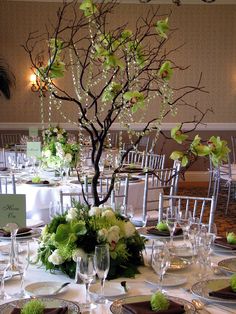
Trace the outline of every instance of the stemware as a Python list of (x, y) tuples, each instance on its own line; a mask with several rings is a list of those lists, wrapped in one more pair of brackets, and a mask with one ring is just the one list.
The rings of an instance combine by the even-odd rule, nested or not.
[(189, 229), (191, 224), (192, 214), (190, 211), (188, 211), (184, 213), (181, 211), (179, 211), (178, 216), (178, 223), (181, 228), (182, 228), (184, 240), (184, 246), (187, 246), (187, 242), (186, 242), (188, 234)]
[(95, 264), (96, 272), (98, 277), (101, 281), (101, 285), (100, 298), (98, 299), (98, 303), (106, 303), (106, 300), (104, 296), (104, 290), (105, 280), (109, 271), (110, 265), (110, 261), (109, 246), (107, 245), (99, 245), (95, 247)]
[(96, 305), (91, 302), (89, 298), (89, 287), (94, 278), (96, 274), (95, 265), (95, 256), (92, 254), (88, 254), (81, 257), (79, 256), (76, 261), (76, 275), (75, 279), (76, 283), (78, 282), (78, 278), (82, 279), (83, 283), (85, 284), (86, 290), (86, 298), (85, 303), (80, 304), (81, 308), (88, 310), (92, 309), (96, 307)]
[(162, 285), (163, 277), (166, 271), (170, 265), (170, 254), (168, 249), (165, 243), (163, 242), (158, 241), (154, 241), (152, 248), (152, 255), (151, 259), (152, 267), (156, 273), (158, 275), (159, 279), (158, 287), (161, 292), (162, 290)]
[(177, 209), (175, 208), (171, 208), (173, 209), (167, 209), (166, 216), (166, 223), (168, 227), (170, 234), (170, 247), (174, 247), (174, 243), (173, 239), (175, 230), (177, 226)]
[(8, 265), (8, 261), (4, 260), (1, 260), (0, 263), (0, 278), (1, 282), (0, 295), (0, 300), (6, 300), (10, 298), (10, 297), (5, 291), (5, 284), (6, 272)]

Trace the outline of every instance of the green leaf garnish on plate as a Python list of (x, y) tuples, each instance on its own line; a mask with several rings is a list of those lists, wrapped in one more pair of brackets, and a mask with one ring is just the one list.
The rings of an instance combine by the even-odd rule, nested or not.
[(43, 314), (45, 307), (45, 306), (42, 301), (35, 299), (26, 303), (21, 310), (21, 314)]
[(159, 291), (155, 293), (151, 296), (151, 302), (150, 300), (152, 311), (161, 311), (166, 310), (168, 309), (170, 304), (168, 299), (166, 297), (162, 292)]

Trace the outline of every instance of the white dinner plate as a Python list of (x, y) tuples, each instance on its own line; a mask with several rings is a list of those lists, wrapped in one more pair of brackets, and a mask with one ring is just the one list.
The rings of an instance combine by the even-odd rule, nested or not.
[[(45, 304), (45, 308), (48, 308), (68, 307), (68, 314), (73, 314), (80, 313), (80, 309), (78, 305), (79, 304), (73, 303), (75, 302), (59, 299), (42, 297), (44, 298), (36, 298), (36, 299), (41, 301)], [(31, 300), (29, 299), (20, 299), (18, 300), (12, 300), (7, 303), (3, 304), (0, 305), (0, 313), (3, 314), (11, 314), (14, 307), (21, 308), (28, 302)]]
[[(124, 289), (119, 282), (110, 282), (106, 281), (105, 283), (104, 290), (104, 296), (108, 299), (112, 299), (124, 296), (126, 295), (126, 293)], [(95, 283), (97, 284), (92, 284), (90, 287), (90, 295), (96, 300), (97, 297), (99, 297), (101, 289), (101, 284), (99, 283)]]
[(217, 297), (209, 296), (209, 292), (214, 291), (216, 291), (225, 288), (230, 285), (230, 279), (228, 278), (218, 278), (216, 279), (211, 279), (197, 282), (192, 286), (191, 290), (194, 295), (201, 298), (206, 301), (210, 301), (215, 303), (230, 304), (236, 304), (236, 299), (225, 299)]
[[(138, 302), (142, 302), (147, 301), (151, 299), (151, 295), (138, 295), (140, 296), (135, 296), (125, 297), (121, 299), (115, 300), (112, 304), (110, 308), (111, 312), (114, 314), (124, 314), (123, 307), (122, 309), (122, 304), (126, 304)], [(182, 305), (184, 305), (185, 310), (185, 314), (189, 314), (196, 313), (195, 307), (194, 307), (192, 303), (188, 301), (181, 298), (177, 298), (172, 296), (167, 296), (169, 300), (171, 300)]]
[[(186, 283), (187, 282), (187, 278), (183, 276), (178, 275), (180, 276), (169, 274), (165, 274), (163, 278), (162, 285), (164, 287), (172, 287), (179, 286)], [(158, 280), (156, 276), (153, 276), (153, 274), (149, 274), (151, 275), (146, 276), (145, 282), (152, 285), (157, 286), (158, 284)]]
[(56, 295), (65, 291), (67, 287), (64, 288), (59, 291), (59, 293), (56, 293), (56, 291), (60, 288), (63, 283), (61, 282), (48, 281), (46, 282), (37, 282), (26, 285), (25, 290), (30, 296), (51, 296)]

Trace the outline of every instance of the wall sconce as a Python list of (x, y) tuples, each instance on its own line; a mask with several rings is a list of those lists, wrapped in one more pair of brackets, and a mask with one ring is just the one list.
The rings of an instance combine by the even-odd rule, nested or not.
[(33, 92), (37, 92), (41, 93), (38, 95), (41, 96), (41, 95), (45, 97), (48, 90), (48, 82), (47, 82), (40, 80), (39, 76), (32, 74), (30, 78), (31, 86), (31, 91)]

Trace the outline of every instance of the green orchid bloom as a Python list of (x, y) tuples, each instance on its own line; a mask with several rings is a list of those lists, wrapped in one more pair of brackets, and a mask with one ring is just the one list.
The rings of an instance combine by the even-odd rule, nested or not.
[(144, 107), (144, 95), (141, 93), (137, 91), (129, 91), (125, 93), (124, 94), (123, 96), (125, 100), (129, 101), (129, 102), (131, 106), (132, 113), (138, 112), (136, 111), (141, 108), (142, 110)]
[(83, 11), (85, 16), (88, 17), (90, 17), (98, 11), (96, 6), (93, 2), (92, 0), (83, 0), (79, 8)]
[(188, 137), (188, 135), (182, 133), (181, 129), (181, 125), (177, 125), (177, 126), (171, 129), (171, 136), (177, 143), (182, 144)]
[(209, 140), (208, 142), (209, 150), (210, 151), (209, 154), (211, 159), (214, 166), (218, 166), (222, 161), (227, 161), (227, 157), (230, 150), (227, 145), (227, 142), (223, 140), (219, 139), (221, 138), (219, 137), (212, 136)]
[(172, 70), (170, 61), (165, 61), (161, 66), (158, 72), (158, 76), (162, 78), (163, 80), (168, 81), (170, 80), (173, 74), (173, 68)]
[(102, 99), (103, 102), (110, 101), (112, 101), (115, 97), (121, 90), (122, 89), (122, 85), (119, 83), (112, 82), (106, 89), (103, 94)]
[(193, 154), (199, 156), (208, 156), (210, 152), (210, 150), (209, 146), (205, 145), (204, 146), (201, 142), (201, 137), (200, 139), (199, 135), (196, 135), (193, 141), (190, 146), (190, 149)]
[(157, 32), (159, 36), (166, 39), (167, 38), (167, 34), (166, 33), (169, 29), (168, 20), (168, 16), (166, 19), (157, 21), (156, 26), (156, 28), (155, 26)]
[(181, 166), (184, 167), (186, 167), (187, 166), (189, 162), (189, 158), (188, 157), (184, 152), (180, 151), (173, 151), (170, 156), (170, 159), (175, 160), (179, 160), (181, 162)]

